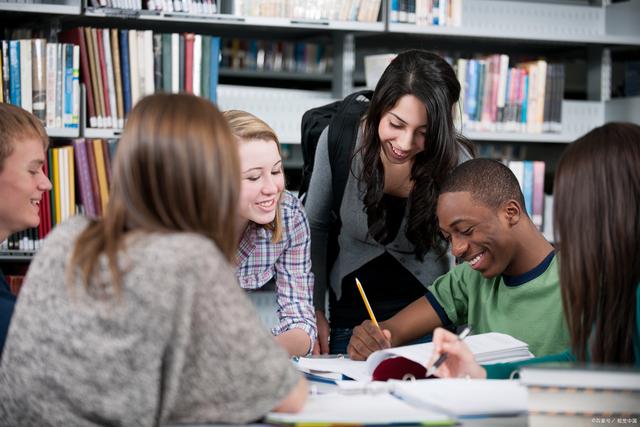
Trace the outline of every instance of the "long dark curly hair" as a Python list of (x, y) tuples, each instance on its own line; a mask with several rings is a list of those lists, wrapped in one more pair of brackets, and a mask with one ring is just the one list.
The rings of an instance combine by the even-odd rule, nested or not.
[(414, 246), (417, 259), (423, 260), (426, 253), (432, 248), (443, 254), (447, 247), (440, 237), (436, 213), (436, 207), (439, 188), (445, 177), (458, 163), (462, 149), (472, 155), (476, 154), (473, 145), (456, 131), (453, 118), (453, 109), (460, 96), (460, 86), (453, 68), (439, 55), (423, 50), (408, 50), (399, 54), (384, 71), (376, 87), (364, 120), (363, 143), (356, 153), (361, 152), (364, 167), (358, 177), (361, 188), (365, 191), (364, 208), (368, 218), (369, 232), (377, 241), (383, 241), (387, 238), (386, 213), (382, 202), (384, 186), (384, 168), (380, 157), (381, 143), (378, 132), (378, 126), (383, 115), (394, 107), (401, 97), (411, 94), (421, 100), (425, 107), (428, 119), (424, 150), (416, 155), (409, 178), (415, 183), (408, 199), (409, 216), (405, 232), (408, 239)]

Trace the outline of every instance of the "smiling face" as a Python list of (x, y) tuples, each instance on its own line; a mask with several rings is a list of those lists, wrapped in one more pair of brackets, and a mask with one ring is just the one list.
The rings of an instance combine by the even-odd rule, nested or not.
[(4, 240), (11, 233), (37, 226), (40, 222), (39, 211), (43, 193), (51, 189), (51, 183), (44, 173), (43, 169), (45, 154), (42, 142), (36, 139), (30, 139), (14, 143), (12, 152), (5, 160), (0, 176), (0, 236), (0, 240)]
[(437, 213), (440, 230), (445, 238), (450, 242), (453, 255), (466, 261), (474, 269), (480, 272), (484, 277), (489, 278), (495, 277), (503, 273), (511, 275), (510, 268), (513, 263), (516, 246), (511, 228), (518, 222), (519, 212), (514, 212), (513, 202), (508, 202), (505, 207), (496, 210), (472, 198), (470, 192), (448, 192), (440, 195), (438, 200)]
[(413, 160), (414, 156), (423, 151), (425, 147), (425, 136), (427, 124), (427, 113), (424, 104), (416, 97), (412, 95), (403, 95), (394, 106), (381, 117), (378, 127), (378, 131), (383, 153), (391, 164), (402, 164)]
[(242, 176), (242, 181), (240, 197), (240, 207), (239, 211), (243, 222), (251, 221), (263, 225), (271, 223), (275, 219), (277, 204), (284, 189), (284, 177), (281, 157), (276, 142), (272, 140), (255, 139), (243, 140), (239, 143), (239, 148)]

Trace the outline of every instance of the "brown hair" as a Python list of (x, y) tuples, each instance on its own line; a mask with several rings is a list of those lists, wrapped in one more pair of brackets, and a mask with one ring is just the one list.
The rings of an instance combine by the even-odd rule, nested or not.
[(154, 94), (139, 101), (131, 113), (118, 146), (114, 164), (110, 199), (104, 218), (95, 221), (81, 233), (72, 252), (71, 265), (79, 267), (87, 287), (100, 253), (106, 254), (117, 291), (121, 289), (121, 273), (117, 266), (117, 252), (122, 246), (125, 235), (130, 231), (159, 232), (181, 231), (200, 234), (213, 240), (230, 263), (235, 255), (237, 241), (235, 226), (240, 180), (238, 156), (228, 126), (216, 106), (201, 98), (185, 94)]
[(3, 170), (4, 162), (13, 152), (14, 144), (29, 139), (35, 139), (42, 142), (44, 151), (48, 148), (49, 140), (43, 125), (39, 119), (32, 114), (17, 106), (5, 103), (0, 103), (0, 172)]
[(571, 345), (578, 360), (602, 363), (632, 364), (634, 360), (632, 340), (636, 323), (636, 291), (640, 277), (640, 138), (640, 126), (628, 123), (610, 123), (592, 130), (568, 147), (558, 164), (554, 190), (554, 227), (559, 246), (559, 263), (563, 305), (571, 336)]
[[(275, 142), (278, 152), (281, 156), (281, 150), (278, 138), (275, 132), (267, 123), (255, 116), (247, 112), (239, 110), (228, 110), (223, 112), (223, 116), (227, 120), (232, 132), (238, 141), (242, 143), (245, 140), (255, 139)], [(272, 232), (272, 242), (277, 242), (281, 239), (282, 233), (282, 228), (281, 207), (279, 202), (274, 220), (270, 223), (263, 226)]]

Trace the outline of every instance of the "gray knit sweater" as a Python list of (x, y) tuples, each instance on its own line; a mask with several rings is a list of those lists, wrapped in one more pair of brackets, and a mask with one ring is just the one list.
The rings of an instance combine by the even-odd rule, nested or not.
[[(295, 386), (299, 376), (285, 354), (261, 324), (249, 300), (237, 283), (233, 269), (210, 240), (194, 234), (141, 234), (130, 238), (118, 261), (124, 270), (124, 290), (120, 298), (111, 298), (108, 285), (102, 293), (87, 294), (79, 281), (71, 288), (65, 281), (65, 267), (77, 235), (87, 224), (86, 219), (77, 217), (56, 228), (32, 263), (18, 301), (0, 367), (0, 425), (74, 426), (98, 425), (146, 426), (159, 424), (192, 422), (243, 423), (257, 419), (277, 405)], [(110, 280), (105, 260), (101, 258), (98, 277), (105, 284)]]

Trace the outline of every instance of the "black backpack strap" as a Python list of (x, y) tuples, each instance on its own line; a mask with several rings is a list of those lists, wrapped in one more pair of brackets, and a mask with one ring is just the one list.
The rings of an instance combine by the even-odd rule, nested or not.
[(332, 212), (333, 220), (339, 221), (339, 212), (344, 192), (351, 168), (351, 161), (357, 138), (361, 120), (368, 108), (373, 91), (369, 90), (364, 90), (349, 95), (342, 101), (330, 123), (328, 133), (328, 152), (332, 175), (332, 189), (333, 195)]

